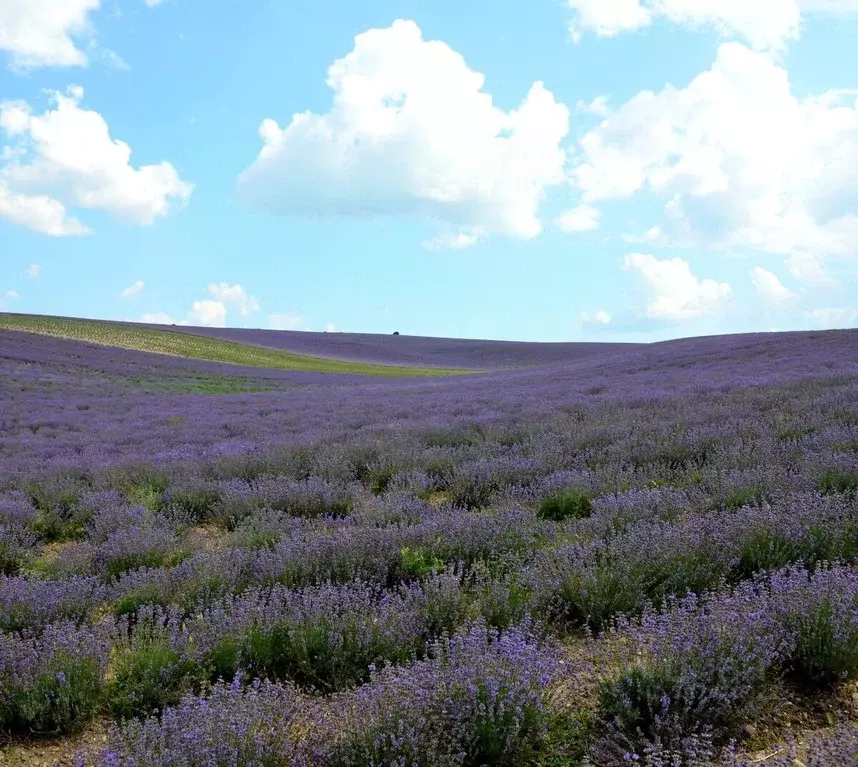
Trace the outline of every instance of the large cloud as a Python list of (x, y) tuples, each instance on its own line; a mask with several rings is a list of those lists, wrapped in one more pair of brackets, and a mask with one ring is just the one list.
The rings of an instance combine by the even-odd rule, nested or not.
[[(506, 113), (483, 90), (484, 76), (469, 69), (463, 57), (441, 41), (424, 41), (416, 23), (399, 19), (386, 29), (373, 29), (357, 36), (353, 51), (329, 66), (327, 83), (334, 92), (332, 110), (322, 115), (307, 112), (296, 114), (284, 129), (268, 118), (259, 129), (264, 145), (255, 162), (239, 177), (239, 192), (255, 207), (275, 212), (332, 215), (388, 215), (421, 214), (463, 231), (467, 240), (495, 232), (522, 238), (535, 237), (541, 230), (538, 208), (546, 187), (561, 182), (564, 176), (565, 153), (559, 145), (569, 130), (569, 113), (540, 82), (534, 84), (518, 109)], [(460, 244), (463, 240), (445, 231), (441, 241)]]
[(1, 0), (0, 5), (0, 51), (8, 52), (13, 67), (24, 69), (46, 66), (86, 66), (88, 57), (77, 46), (75, 40), (85, 36), (89, 30), (88, 14), (99, 8), (101, 0)]
[(67, 206), (107, 211), (118, 218), (139, 225), (150, 224), (190, 198), (194, 186), (182, 180), (169, 161), (135, 168), (130, 163), (131, 150), (128, 144), (110, 137), (108, 124), (100, 113), (82, 108), (83, 88), (71, 86), (66, 94), (52, 93), (53, 108), (40, 115), (34, 114), (29, 104), (20, 101), (0, 103), (0, 128), (9, 138), (10, 143), (0, 153), (0, 216), (39, 232), (58, 236), (88, 233), (89, 229), (67, 213)]
[(714, 245), (722, 248), (749, 247), (790, 257), (793, 274), (803, 271), (820, 281), (819, 259), (827, 255), (853, 256), (858, 246), (858, 120), (856, 92), (833, 91), (800, 99), (792, 94), (787, 71), (767, 57), (735, 42), (720, 46), (714, 65), (684, 88), (668, 86), (658, 93), (643, 91), (608, 116), (581, 140), (581, 152), (571, 177), (585, 204), (630, 197), (646, 189), (666, 199), (664, 226), (653, 227), (644, 238), (662, 244)]
[(689, 263), (680, 258), (658, 259), (652, 254), (634, 253), (625, 257), (625, 269), (635, 269), (642, 278), (648, 298), (646, 313), (649, 318), (673, 321), (695, 318), (714, 314), (732, 294), (731, 286), (726, 283), (719, 283), (711, 279), (698, 279), (692, 272)]

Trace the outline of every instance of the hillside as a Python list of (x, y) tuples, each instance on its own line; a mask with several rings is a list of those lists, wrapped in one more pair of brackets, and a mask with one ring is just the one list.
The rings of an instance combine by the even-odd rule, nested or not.
[(0, 313), (0, 329), (47, 335), (120, 348), (181, 357), (277, 370), (285, 370), (382, 376), (410, 376), (417, 377), (455, 374), (463, 372), (420, 366), (400, 366), (377, 364), (367, 361), (336, 360), (247, 343), (185, 332), (182, 328), (168, 328), (109, 321)]

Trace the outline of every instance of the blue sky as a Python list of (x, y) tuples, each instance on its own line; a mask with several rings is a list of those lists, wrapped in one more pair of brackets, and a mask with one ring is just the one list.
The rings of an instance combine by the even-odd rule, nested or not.
[(3, 0), (0, 23), (0, 310), (198, 324), (539, 340), (648, 340), (713, 333), (858, 326), (858, 1), (848, 0), (536, 0), (530, 3), (447, 0), (237, 2), (217, 0)]

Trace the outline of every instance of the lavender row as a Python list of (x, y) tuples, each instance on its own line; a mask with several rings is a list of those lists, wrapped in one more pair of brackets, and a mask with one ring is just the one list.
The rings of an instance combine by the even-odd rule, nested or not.
[(244, 675), (293, 682), (304, 690), (326, 693), (349, 688), (367, 680), (371, 666), (387, 663), (402, 663), (421, 655), (428, 641), (456, 629), (479, 615), (482, 596), (489, 618), (497, 617), (497, 602), (489, 600), (497, 590), (465, 588), (456, 573), (429, 577), (424, 584), (415, 583), (389, 592), (361, 582), (341, 586), (327, 585), (297, 590), (280, 587), (252, 590), (189, 617), (178, 609), (142, 608), (131, 621), (124, 618), (118, 622), (114, 675), (110, 689), (110, 709), (118, 716), (146, 714), (178, 699), (181, 693), (207, 682)]
[[(561, 669), (555, 652), (521, 629), (513, 629), (499, 635), (478, 624), (450, 639), (429, 644), (426, 659), (401, 667), (379, 667), (366, 685), (323, 702), (306, 701), (288, 687), (261, 682), (242, 689), (239, 683), (217, 686), (207, 699), (190, 695), (161, 716), (112, 728), (108, 745), (89, 759), (96, 765), (122, 764), (137, 767), (217, 764), (222, 765), (279, 764), (354, 767), (370, 764), (403, 764), (421, 766), (482, 764), (493, 765), (525, 763), (539, 748), (546, 726), (543, 692)], [(81, 753), (81, 764), (89, 760)]]
[(858, 558), (858, 502), (842, 495), (825, 496), (811, 492), (788, 494), (760, 507), (747, 507), (731, 513), (691, 517), (680, 523), (645, 520), (631, 524), (614, 537), (579, 544), (573, 543), (546, 549), (529, 569), (526, 578), (534, 593), (534, 611), (568, 626), (601, 630), (617, 615), (638, 613), (651, 603), (661, 604), (672, 596), (704, 592), (726, 582), (736, 583), (760, 571), (773, 570), (792, 563), (803, 563), (812, 568), (825, 561)]
[(231, 594), (259, 585), (281, 583), (296, 587), (329, 581), (346, 582), (359, 578), (381, 585), (393, 585), (462, 563), (473, 565), (495, 558), (511, 561), (534, 545), (536, 532), (529, 524), (529, 518), (523, 513), (489, 516), (440, 514), (418, 525), (375, 528), (342, 528), (329, 532), (317, 532), (286, 542), (273, 551), (233, 549), (190, 557), (175, 567), (146, 569), (124, 575), (114, 583), (104, 584), (96, 577), (76, 577), (64, 580), (0, 579), (0, 628), (7, 631), (39, 626), (60, 619), (87, 620), (95, 610), (111, 607), (117, 614), (129, 613), (146, 604), (180, 605), (188, 612), (203, 604), (212, 604)]
[[(256, 586), (279, 583), (292, 587), (357, 579), (388, 586), (456, 564), (494, 561), (512, 567), (533, 557), (522, 582), (530, 587), (532, 612), (556, 623), (600, 628), (616, 614), (639, 612), (648, 602), (714, 587), (724, 580), (735, 581), (791, 563), (803, 562), (812, 567), (819, 561), (858, 556), (858, 503), (841, 495), (823, 496), (812, 492), (787, 494), (759, 507), (748, 507), (726, 514), (688, 515), (686, 494), (662, 489), (596, 498), (590, 518), (562, 525), (541, 523), (521, 508), (486, 515), (434, 509), (406, 496), (375, 518), (378, 527), (356, 519), (328, 520), (321, 529), (290, 521), (288, 538), (272, 526), (279, 518), (251, 517), (234, 534), (266, 543), (262, 548), (229, 548), (217, 552), (191, 554), (174, 566), (145, 568), (124, 573), (114, 582), (105, 584), (92, 577), (40, 581), (21, 578), (0, 579), (0, 629), (11, 630), (62, 619), (85, 619), (97, 605), (110, 606), (120, 615), (145, 604), (180, 605), (186, 610)], [(157, 545), (175, 540), (170, 532), (148, 534), (138, 526), (123, 527), (123, 515), (114, 508), (99, 527), (104, 541), (97, 550), (110, 563), (146, 562), (146, 556), (175, 557), (168, 545), (160, 555)], [(132, 522), (143, 509), (128, 509)], [(572, 536), (583, 543), (562, 543)]]
[[(509, 585), (489, 580), (465, 588), (455, 572), (385, 593), (369, 584), (331, 585), (295, 591), (279, 588), (251, 591), (189, 617), (180, 609), (142, 608), (132, 621), (104, 622), (93, 628), (46, 627), (41, 634), (5, 635), (0, 666), (20, 688), (18, 696), (27, 699), (51, 679), (74, 678), (78, 656), (54, 649), (59, 637), (85, 637), (90, 644), (100, 637), (99, 654), (89, 658), (85, 694), (98, 697), (102, 680), (93, 673), (113, 646), (115, 665), (104, 699), (115, 716), (138, 715), (177, 701), (181, 693), (211, 680), (247, 674), (295, 682), (309, 690), (336, 691), (361, 682), (376, 663), (403, 663), (421, 652), (427, 639), (453, 630), (480, 614), (505, 630), (523, 616), (526, 605)], [(853, 678), (858, 671), (858, 577), (849, 568), (823, 569), (811, 576), (802, 568), (761, 576), (726, 595), (671, 599), (665, 612), (646, 611), (640, 622), (621, 617), (612, 634), (619, 634), (632, 653), (627, 674), (602, 686), (601, 719), (610, 732), (598, 747), (630, 749), (712, 747), (704, 735), (728, 731), (775, 669), (786, 670), (812, 686)], [(57, 665), (56, 657), (73, 665), (69, 671)], [(24, 716), (18, 713), (6, 716), (13, 724)], [(681, 696), (671, 704), (668, 693)]]
[[(849, 412), (856, 394), (842, 386), (837, 402), (809, 402), (811, 420), (795, 419), (780, 426), (759, 412), (763, 403), (742, 407), (741, 398), (733, 395), (728, 403), (696, 402), (673, 397), (669, 404), (632, 409), (628, 405), (590, 406), (564, 415), (564, 411), (543, 420), (508, 421), (439, 429), (398, 431), (383, 438), (355, 430), (346, 440), (291, 450), (265, 440), (252, 441), (253, 450), (222, 460), (201, 464), (190, 451), (165, 464), (153, 448), (136, 468), (110, 470), (100, 475), (84, 470), (51, 478), (48, 468), (38, 480), (24, 482), (38, 506), (30, 523), (61, 525), (74, 520), (76, 508), (94, 486), (123, 489), (130, 501), (179, 506), (198, 522), (214, 519), (222, 524), (267, 504), (292, 509), (294, 515), (345, 514), (355, 504), (355, 492), (336, 488), (358, 482), (374, 493), (401, 486), (420, 493), (442, 493), (456, 506), (475, 509), (507, 496), (526, 502), (536, 502), (565, 476), (574, 478), (591, 496), (664, 486), (695, 492), (700, 509), (757, 503), (779, 490), (854, 491), (858, 467), (858, 414)], [(309, 479), (321, 486), (327, 481), (336, 498), (289, 502), (290, 481)], [(186, 412), (179, 417), (200, 426), (199, 414)], [(62, 534), (63, 530), (42, 529), (43, 535)]]

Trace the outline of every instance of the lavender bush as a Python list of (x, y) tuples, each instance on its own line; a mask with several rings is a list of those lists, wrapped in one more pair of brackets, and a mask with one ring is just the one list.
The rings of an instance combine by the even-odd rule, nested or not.
[(46, 734), (66, 733), (82, 727), (99, 710), (104, 676), (110, 645), (104, 631), (97, 628), (78, 628), (71, 624), (51, 624), (38, 635), (21, 634), (0, 634), (0, 730), (25, 733)]
[(782, 625), (787, 627), (793, 638), (793, 645), (788, 659), (789, 670), (806, 682), (817, 684), (828, 684), (858, 677), (858, 574), (847, 568), (832, 568), (810, 575), (801, 569), (777, 573), (772, 579), (770, 586), (774, 601), (773, 609)]
[(62, 580), (39, 580), (19, 577), (11, 578), (0, 576), (0, 631), (13, 632), (26, 628), (37, 629), (54, 622), (81, 621), (90, 616), (96, 605), (105, 602), (107, 591), (97, 578), (89, 577), (72, 577)]
[(712, 757), (716, 752), (715, 744), (738, 731), (738, 724), (747, 721), (768, 680), (778, 675), (798, 673), (814, 681), (856, 679), (856, 577), (849, 567), (836, 567), (811, 574), (803, 568), (790, 568), (762, 576), (731, 591), (698, 597), (692, 594), (659, 612), (648, 612), (638, 620), (620, 619), (611, 630), (612, 641), (623, 648), (617, 660), (627, 668), (622, 674), (601, 681), (598, 708), (604, 731), (593, 752), (598, 763), (612, 764), (633, 755), (637, 759), (666, 764), (675, 757), (683, 764)]
[(427, 640), (458, 627), (468, 618), (470, 605), (455, 576), (437, 576), (424, 585), (416, 584), (390, 592), (359, 582), (342, 586), (326, 585), (292, 591), (278, 586), (268, 590), (254, 590), (203, 613), (187, 626), (194, 639), (194, 651), (210, 676), (229, 678), (243, 670), (252, 675), (293, 681), (301, 686), (326, 691), (343, 689), (366, 680), (373, 665), (389, 662), (404, 662), (421, 653)]
[(0, 575), (13, 575), (19, 572), (37, 553), (37, 540), (33, 535), (25, 530), (15, 526), (0, 526)]
[(184, 691), (191, 687), (196, 666), (186, 652), (190, 639), (181, 611), (174, 609), (164, 609), (154, 606), (145, 606), (136, 613), (133, 623), (125, 615), (118, 623), (114, 651), (114, 672), (107, 685), (106, 696), (107, 707), (112, 715), (119, 718), (147, 715), (168, 705), (177, 703)]
[(542, 646), (525, 631), (514, 629), (498, 635), (478, 624), (466, 632), (431, 646), (429, 658), (403, 669), (387, 667), (376, 672), (369, 684), (335, 701), (331, 729), (326, 734), (333, 742), (317, 747), (316, 758), (325, 764), (347, 767), (370, 764), (387, 765), (520, 765), (536, 754), (545, 734), (546, 720), (543, 707), (543, 691), (558, 671), (558, 658), (550, 648)]
[(631, 633), (643, 657), (643, 662), (631, 666), (616, 678), (602, 683), (598, 709), (608, 733), (594, 748), (601, 763), (609, 764), (628, 753), (643, 755), (655, 746), (672, 749), (688, 757), (707, 747), (711, 739), (722, 737), (745, 716), (775, 663), (782, 657), (788, 638), (783, 628), (768, 611), (755, 609), (761, 599), (755, 591), (741, 592), (730, 599), (701, 605), (693, 594), (661, 614), (646, 615), (639, 625), (621, 625), (620, 631)]

